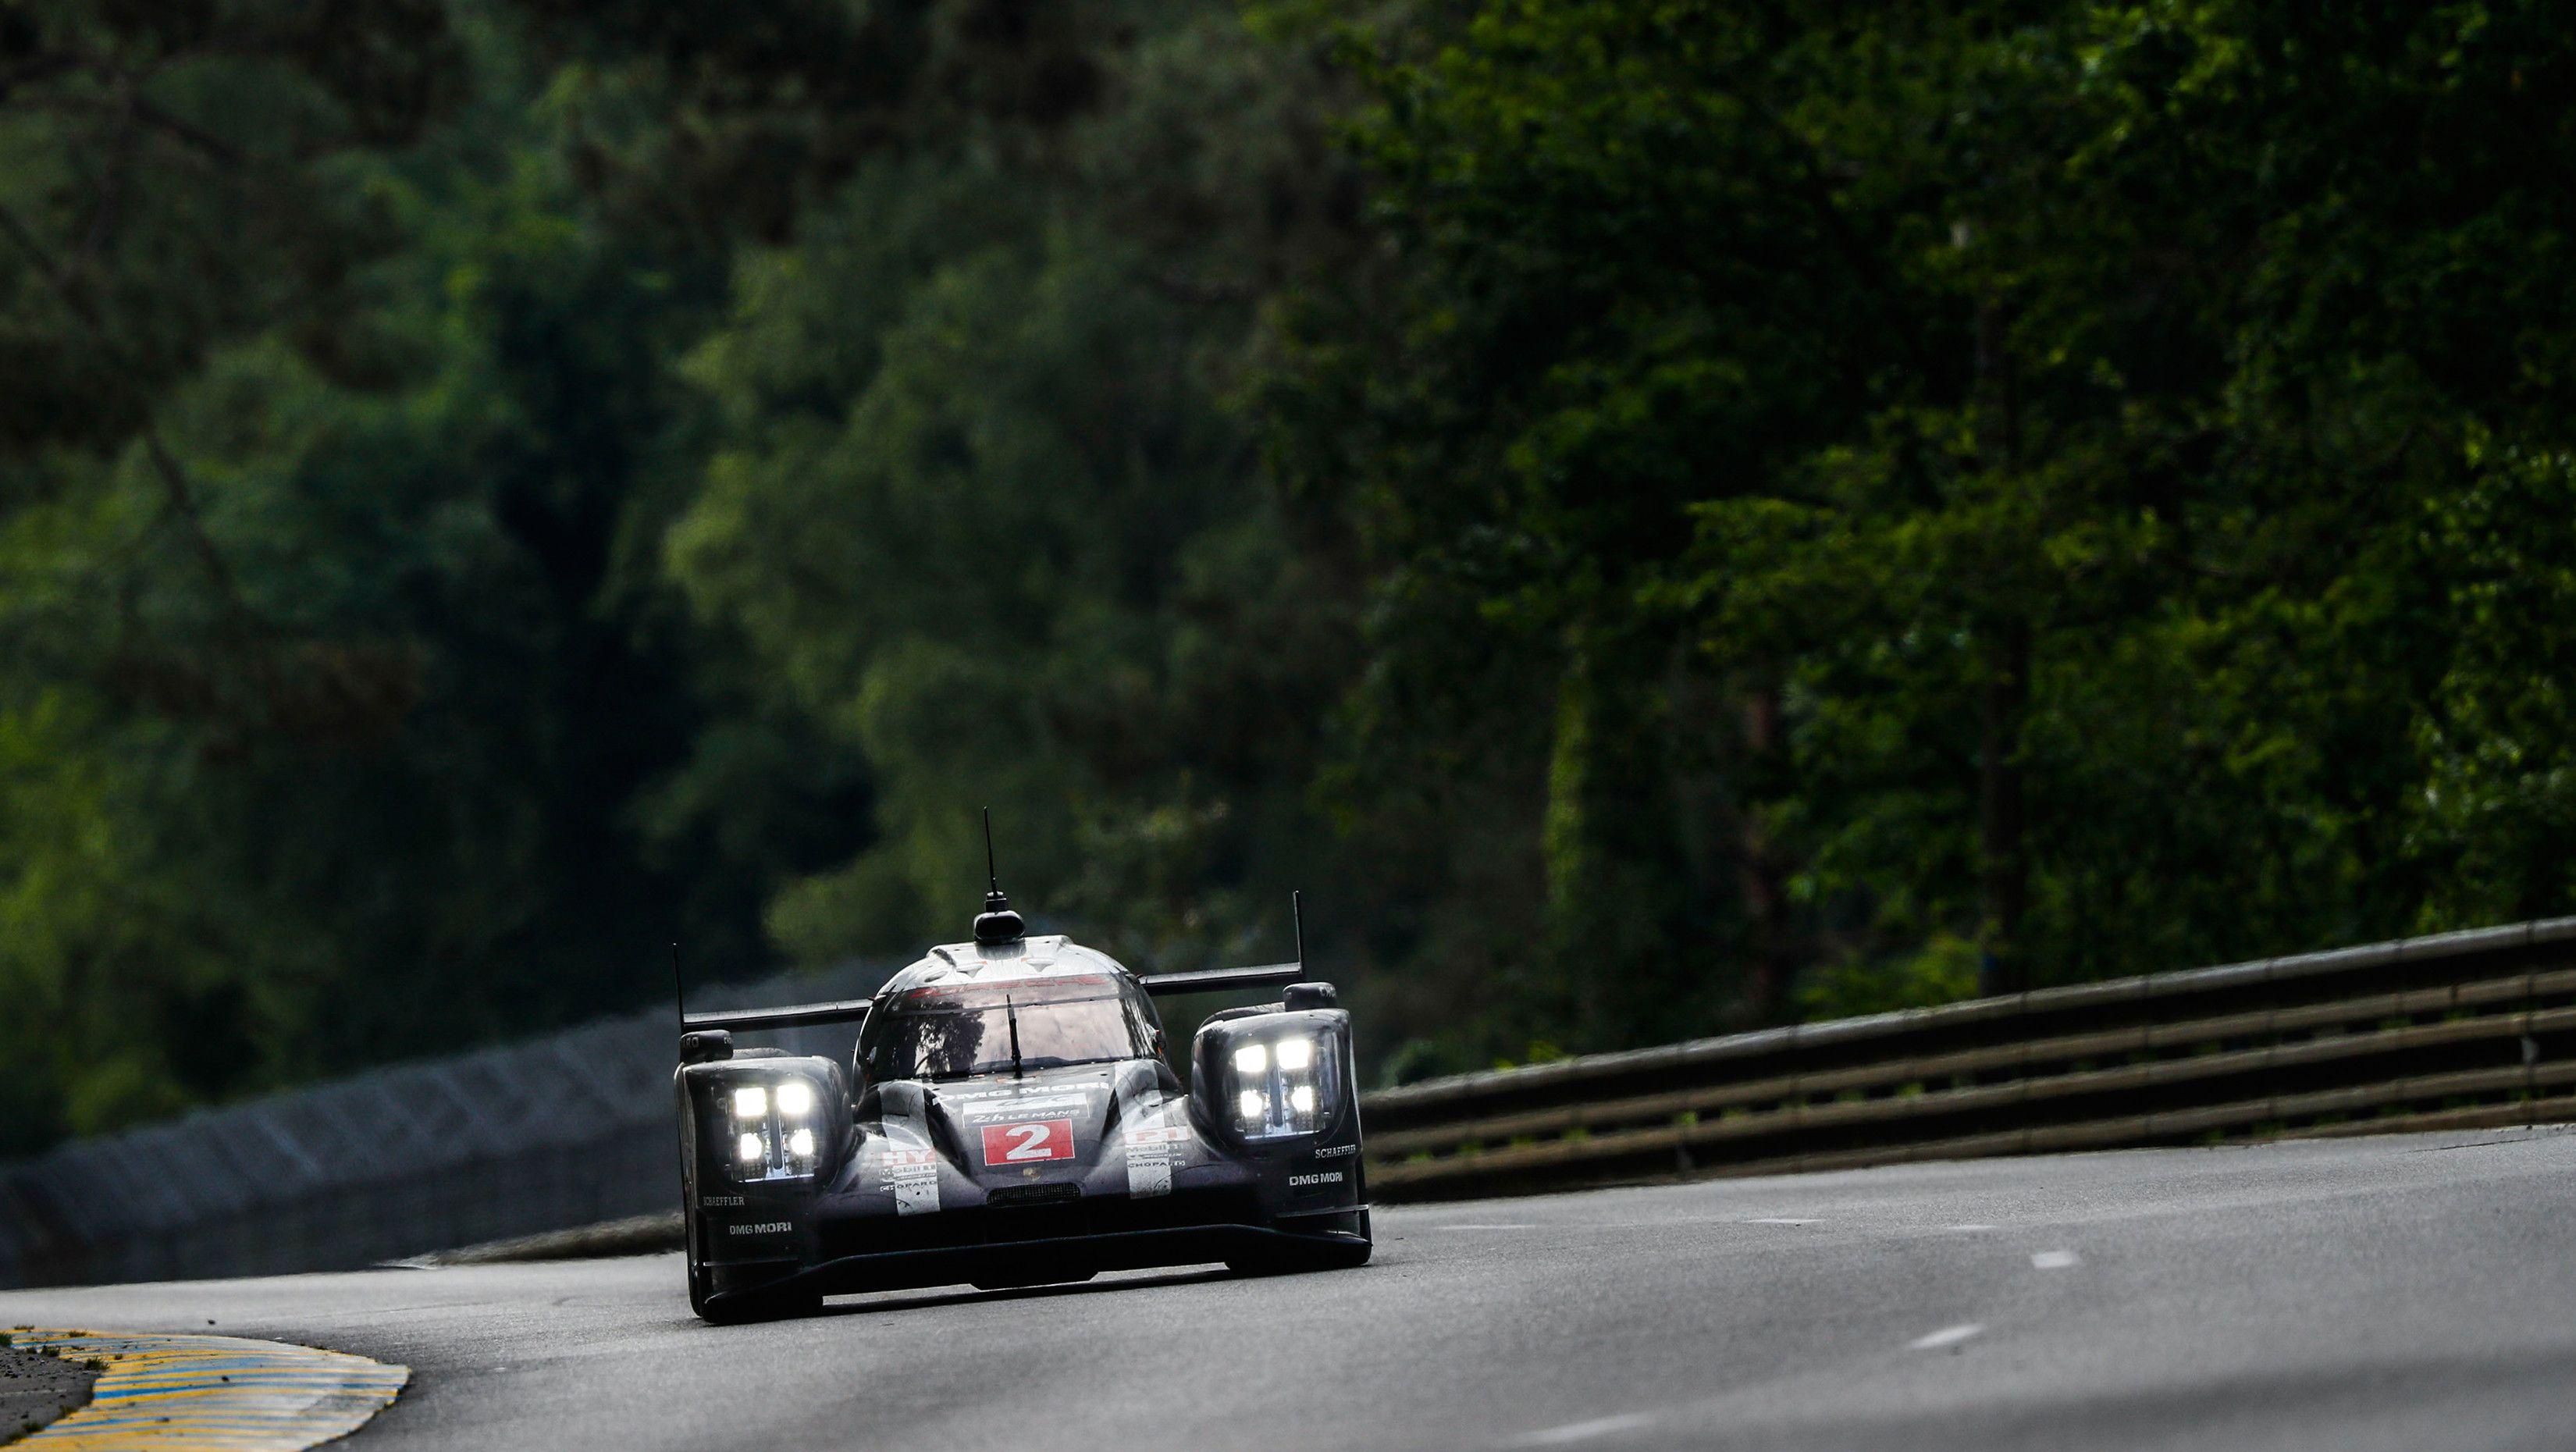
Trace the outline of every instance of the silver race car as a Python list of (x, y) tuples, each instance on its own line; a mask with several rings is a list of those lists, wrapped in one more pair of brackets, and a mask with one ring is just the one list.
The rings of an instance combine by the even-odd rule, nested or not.
[[(984, 1289), (1081, 1281), (1107, 1270), (1218, 1262), (1246, 1274), (1361, 1266), (1372, 1252), (1347, 1017), (1329, 984), (1306, 981), (1300, 963), (1140, 977), (1102, 953), (1056, 936), (1030, 936), (995, 882), (970, 941), (936, 947), (864, 1000), (684, 1017), (678, 1093), (690, 1304), (703, 1319), (722, 1322), (808, 1311), (829, 1294), (966, 1282)], [(1196, 1032), (1186, 1086), (1167, 1063), (1157, 996), (1278, 986), (1279, 1001), (1217, 1012)], [(733, 1046), (731, 1033), (848, 1021), (860, 1024), (851, 1062)]]

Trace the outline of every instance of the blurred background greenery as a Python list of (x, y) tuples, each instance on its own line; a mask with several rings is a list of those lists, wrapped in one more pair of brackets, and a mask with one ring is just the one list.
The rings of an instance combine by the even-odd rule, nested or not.
[(908, 951), (961, 935), (981, 888), (975, 807), (996, 807), (1007, 883), (1034, 918), (1158, 970), (1281, 957), (1289, 888), (1307, 889), (1316, 963), (1353, 996), (1373, 1081), (2569, 910), (2576, 843), (2576, 14), (2548, 4), (1768, 4), (1584, 0), (775, 0), (27, 0), (0, 13), (0, 1154), (382, 1061), (550, 1027), (656, 999), (674, 937), (709, 978)]

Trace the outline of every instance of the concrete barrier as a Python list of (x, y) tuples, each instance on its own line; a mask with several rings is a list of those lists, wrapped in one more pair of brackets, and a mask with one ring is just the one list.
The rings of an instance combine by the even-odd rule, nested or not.
[[(71, 1142), (37, 1158), (0, 1166), (0, 1287), (218, 1277), (352, 1268), (445, 1249), (671, 1209), (679, 1181), (670, 1085), (677, 1029), (671, 1009), (638, 1012), (518, 1044), (378, 1070), (335, 1082), (206, 1111), (126, 1133)], [(823, 974), (693, 994), (691, 1008), (871, 992), (890, 966), (852, 963)], [(798, 1052), (848, 1053), (850, 1029), (783, 1030), (771, 1039)]]

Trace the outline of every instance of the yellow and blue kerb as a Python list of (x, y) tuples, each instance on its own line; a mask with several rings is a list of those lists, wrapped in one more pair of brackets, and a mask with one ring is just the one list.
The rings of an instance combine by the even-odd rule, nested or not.
[(9, 1332), (13, 1345), (104, 1363), (90, 1402), (16, 1445), (37, 1452), (295, 1452), (353, 1432), (395, 1399), (410, 1378), (408, 1368), (341, 1353), (260, 1340), (210, 1335), (130, 1335), (39, 1329)]

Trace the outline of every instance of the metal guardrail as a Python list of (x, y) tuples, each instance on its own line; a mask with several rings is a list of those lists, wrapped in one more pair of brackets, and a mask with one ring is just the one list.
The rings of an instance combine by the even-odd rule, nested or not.
[[(111, 1136), (74, 1141), (33, 1159), (0, 1166), (0, 1287), (267, 1274), (338, 1269), (667, 1209), (677, 1200), (678, 1164), (670, 1092), (676, 1026), (668, 1008), (627, 1015), (518, 1044), (384, 1069)], [(799, 996), (866, 994), (889, 968), (852, 962), (820, 975), (708, 990), (694, 998), (755, 1004)], [(771, 1040), (799, 1052), (847, 1053), (850, 1030), (782, 1030)]]
[(2195, 1142), (2216, 1138), (2576, 1119), (2576, 919), (2561, 919), (1964, 1002), (1943, 1007), (1757, 1032), (1432, 1081), (1365, 1096), (1372, 1197), (1393, 1200), (1529, 1193), (1602, 1183), (1853, 1167), (1914, 1160)]

